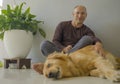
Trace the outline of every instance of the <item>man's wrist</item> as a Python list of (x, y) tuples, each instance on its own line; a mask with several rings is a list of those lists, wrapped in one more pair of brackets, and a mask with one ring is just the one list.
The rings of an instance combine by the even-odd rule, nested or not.
[(95, 45), (96, 47), (103, 48), (103, 46), (101, 42), (96, 42)]

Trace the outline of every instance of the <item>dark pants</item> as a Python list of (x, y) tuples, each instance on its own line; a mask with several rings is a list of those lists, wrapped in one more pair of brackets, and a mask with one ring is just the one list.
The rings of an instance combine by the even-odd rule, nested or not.
[[(61, 50), (51, 42), (49, 41), (43, 41), (40, 46), (41, 51), (44, 56), (47, 56), (55, 51), (57, 52), (61, 52)], [(93, 43), (93, 39), (89, 36), (83, 36), (73, 47), (72, 49), (67, 52), (70, 53), (75, 51), (88, 45), (92, 45)]]

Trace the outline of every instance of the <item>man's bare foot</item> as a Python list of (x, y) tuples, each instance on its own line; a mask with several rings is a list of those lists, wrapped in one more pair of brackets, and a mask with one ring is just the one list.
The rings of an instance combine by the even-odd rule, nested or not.
[(33, 69), (37, 72), (41, 74), (43, 74), (43, 71), (44, 63), (35, 63), (37, 64), (33, 64)]

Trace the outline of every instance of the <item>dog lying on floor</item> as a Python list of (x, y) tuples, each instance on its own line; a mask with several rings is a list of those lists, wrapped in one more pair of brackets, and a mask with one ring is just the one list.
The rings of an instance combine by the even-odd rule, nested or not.
[(110, 53), (106, 51), (105, 52), (105, 58), (101, 56), (94, 50), (94, 46), (90, 45), (86, 47), (85, 47), (74, 52), (68, 55), (67, 54), (59, 53), (56, 52), (49, 55), (46, 60), (44, 64), (43, 73), (43, 75), (49, 78), (54, 78), (56, 79), (68, 77), (83, 76), (92, 76), (106, 78), (112, 81), (120, 81), (120, 72), (118, 70), (120, 66), (120, 58), (118, 58), (114, 56)]

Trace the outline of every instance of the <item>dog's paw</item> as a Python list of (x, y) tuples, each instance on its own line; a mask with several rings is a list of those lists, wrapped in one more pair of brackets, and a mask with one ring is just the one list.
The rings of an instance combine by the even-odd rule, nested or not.
[(113, 81), (116, 82), (120, 82), (120, 71), (117, 71), (115, 75), (114, 73), (114, 77)]
[(111, 73), (106, 77), (109, 79), (114, 82), (120, 82), (120, 72), (119, 71), (115, 71)]

